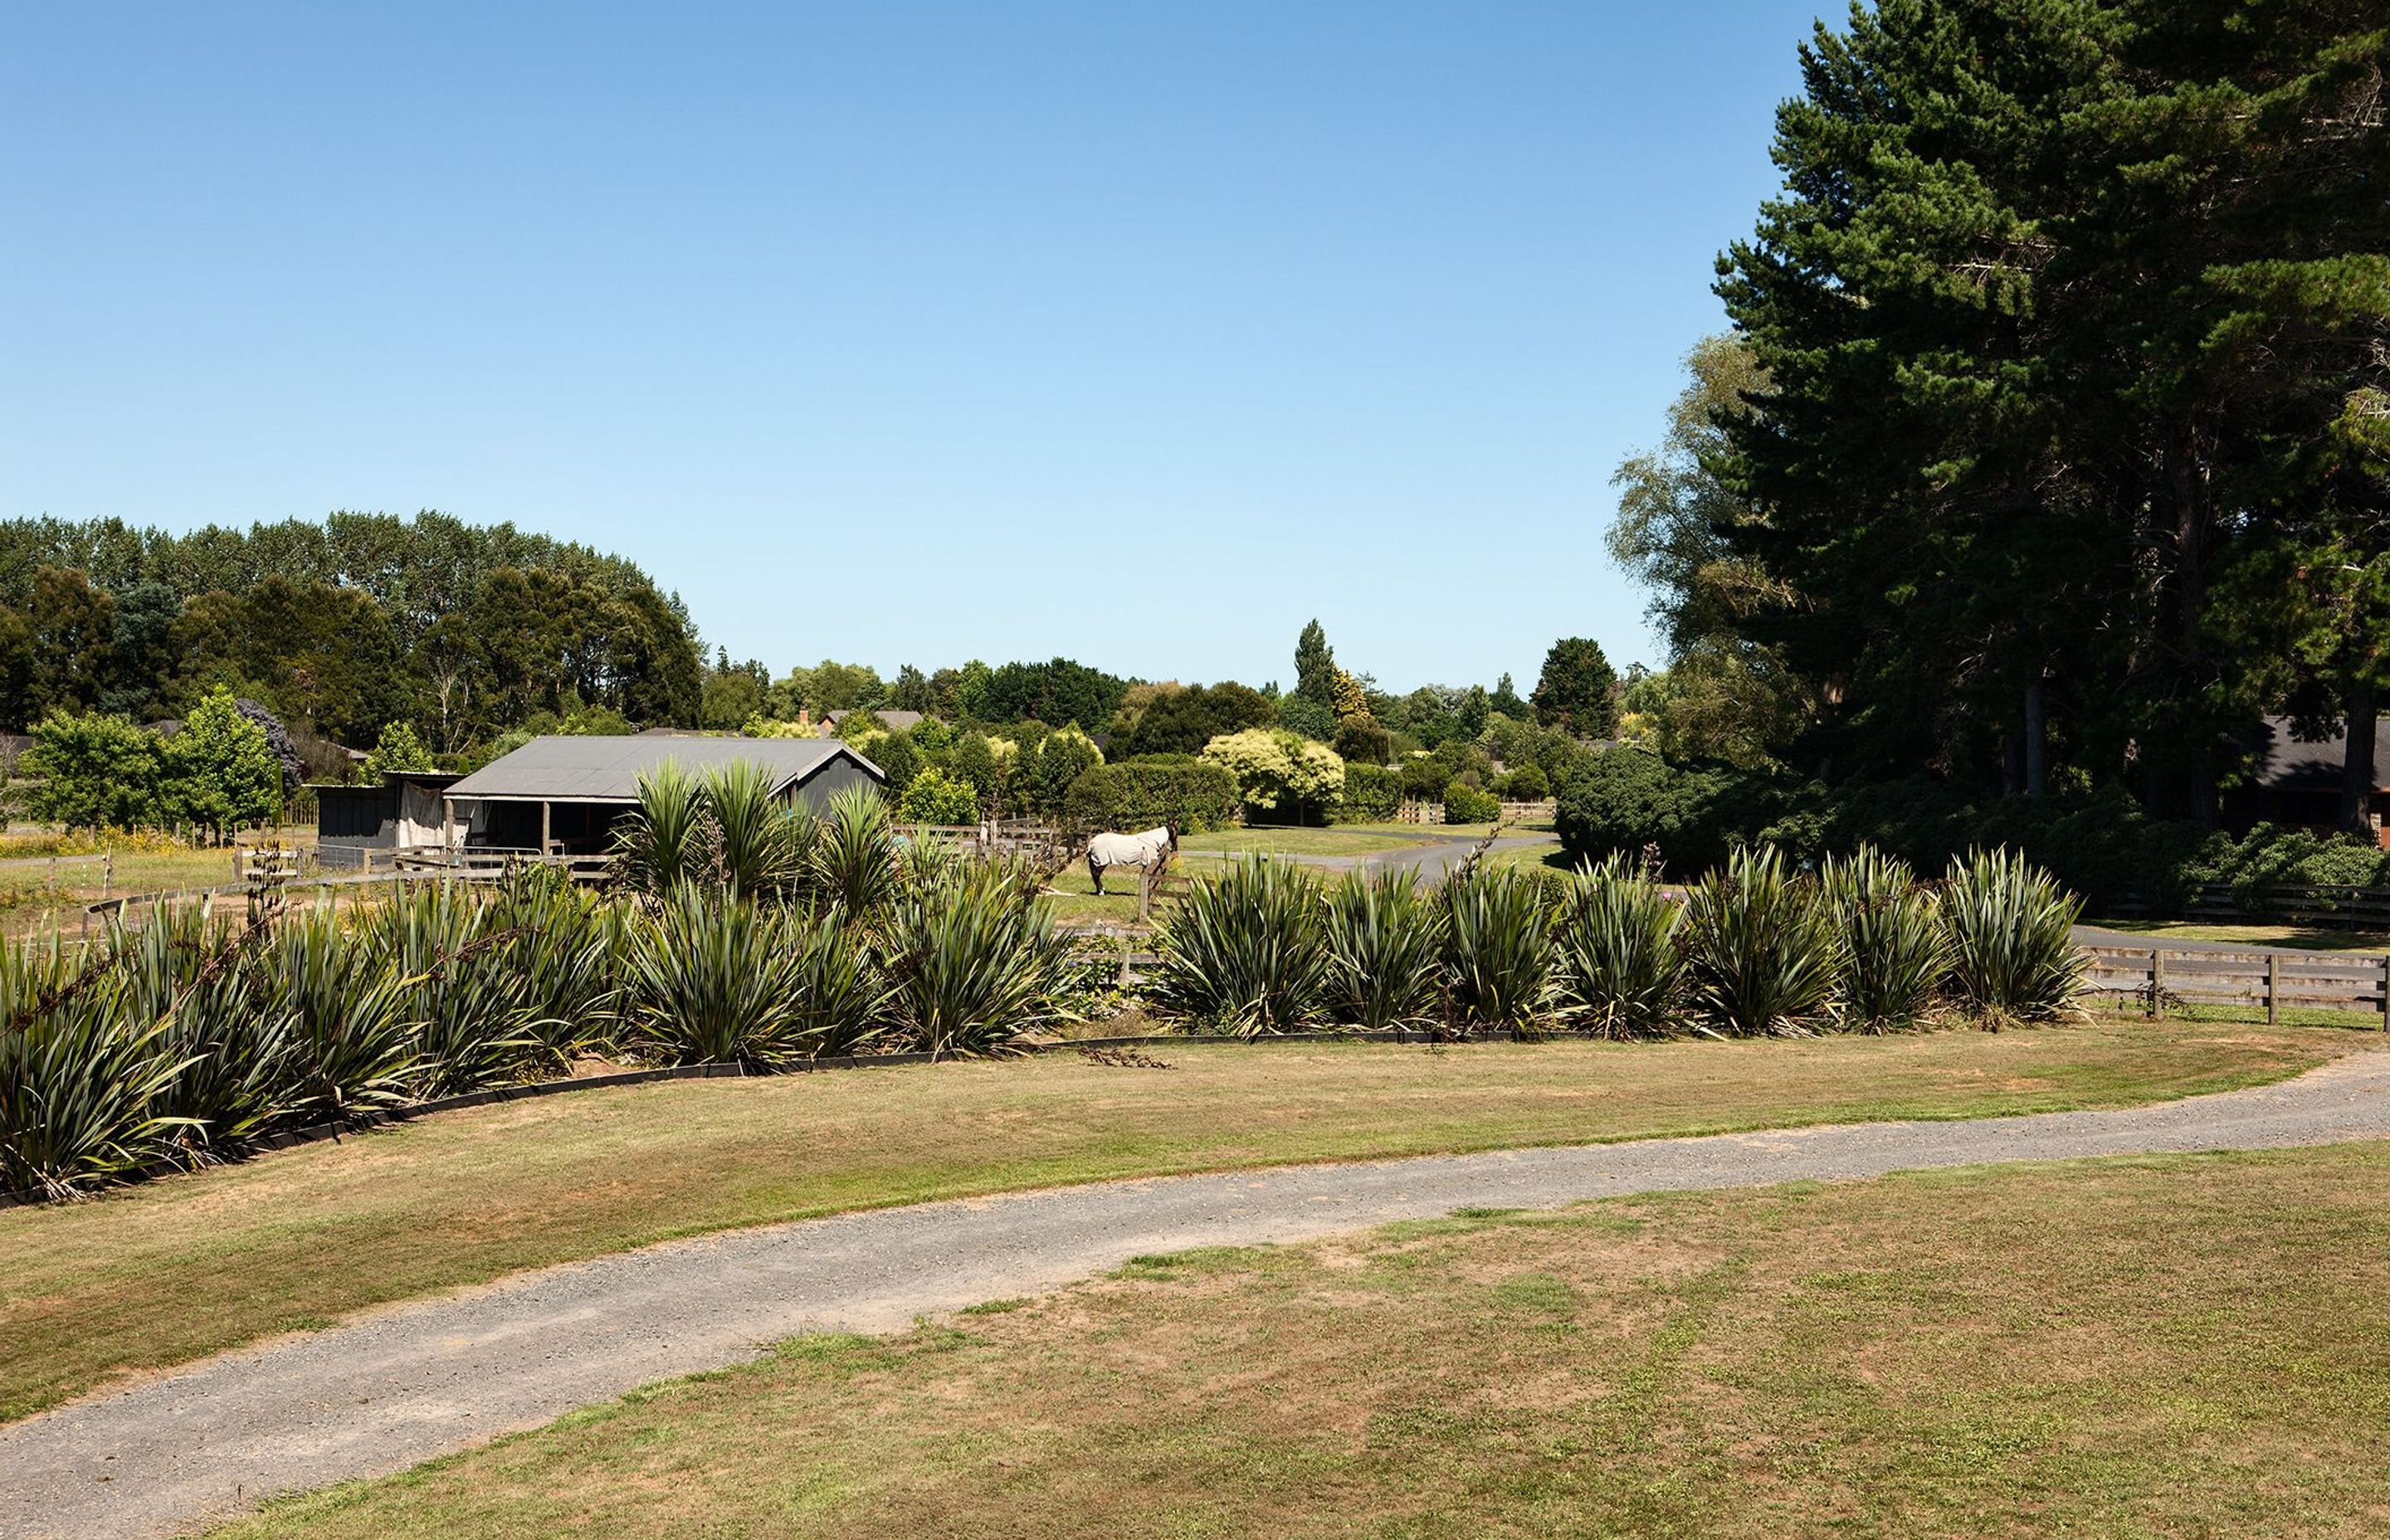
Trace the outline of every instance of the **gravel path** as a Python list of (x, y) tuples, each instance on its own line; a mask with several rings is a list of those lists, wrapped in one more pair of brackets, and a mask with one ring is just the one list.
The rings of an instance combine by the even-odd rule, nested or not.
[(322, 1331), (234, 1354), (0, 1430), (0, 1536), (161, 1535), (239, 1510), (262, 1496), (397, 1470), (669, 1376), (735, 1363), (770, 1341), (804, 1330), (901, 1330), (919, 1314), (1057, 1288), (1143, 1254), (1202, 1245), (1293, 1241), (1472, 1206), (1548, 1207), (1624, 1193), (1871, 1177), (1894, 1171), (2019, 1160), (2277, 1147), (2390, 1137), (2390, 1052), (2358, 1051), (2286, 1083), (2140, 1109), (1941, 1123), (1884, 1123), (1123, 1182), (896, 1209), (740, 1231), (533, 1273), (465, 1293), (395, 1307)]

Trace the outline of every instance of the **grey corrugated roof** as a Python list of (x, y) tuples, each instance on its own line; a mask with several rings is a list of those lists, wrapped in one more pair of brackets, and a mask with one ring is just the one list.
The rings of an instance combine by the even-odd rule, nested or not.
[(638, 779), (671, 761), (697, 775), (739, 761), (758, 763), (775, 773), (777, 789), (783, 789), (842, 754), (880, 776), (878, 767), (839, 740), (824, 738), (778, 738), (550, 736), (538, 738), (456, 782), (446, 793), (453, 798), (625, 802), (636, 800)]
[(881, 725), (892, 732), (906, 732), (919, 725), (925, 717), (921, 712), (893, 709), (857, 709), (825, 712), (823, 720), (835, 725), (853, 716), (860, 714), (877, 718)]
[[(2253, 778), (2257, 785), (2279, 788), (2332, 789), (2340, 786), (2345, 752), (2345, 731), (2334, 730), (2327, 739), (2302, 742), (2295, 735), (2294, 718), (2268, 717), (2255, 746), (2259, 752)], [(2376, 790), (2390, 777), (2390, 713), (2385, 713), (2377, 724), (2375, 760)]]

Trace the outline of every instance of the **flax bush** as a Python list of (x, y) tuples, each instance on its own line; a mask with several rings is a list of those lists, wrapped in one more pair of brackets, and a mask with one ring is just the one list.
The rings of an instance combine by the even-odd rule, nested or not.
[(1448, 880), (1442, 894), (1446, 921), (1446, 967), (1454, 1015), (1462, 1023), (1531, 1037), (1552, 1020), (1560, 992), (1550, 912), (1542, 882), (1513, 868), (1476, 869)]
[(1217, 878), (1196, 880), (1189, 894), (1166, 918), (1156, 939), (1159, 960), (1153, 985), (1154, 998), (1163, 1009), (1207, 1027), (1249, 1037), (1297, 1030), (1319, 1020), (1329, 1001), (1329, 961), (1321, 926), (1319, 892), (1315, 878), (1294, 864), (1251, 855), (1233, 863)]
[(1951, 943), (1934, 896), (1919, 886), (1908, 863), (1863, 845), (1850, 856), (1827, 860), (1819, 881), (1824, 901), (1839, 936), (1843, 971), (1837, 986), (1843, 1023), (1858, 1031), (1880, 1032), (1914, 1027), (1931, 1009), (1950, 970)]
[(1830, 1015), (1843, 967), (1841, 942), (1831, 915), (1813, 883), (1790, 870), (1780, 851), (1745, 848), (1733, 853), (1725, 866), (1706, 874), (1689, 895), (1683, 932), (1696, 1007), (1704, 1031), (1732, 1036), (1807, 1034)]
[(1326, 963), (1325, 1009), (1334, 1020), (1366, 1029), (1404, 1029), (1439, 1020), (1445, 997), (1445, 918), (1442, 907), (1407, 873), (1368, 873), (1356, 870), (1327, 890), (1321, 915), (1321, 936)]
[(1677, 936), (1683, 911), (1622, 855), (1613, 855), (1596, 865), (1579, 868), (1563, 897), (1555, 937), (1563, 1004), (1574, 1024), (1598, 1037), (1626, 1038), (1666, 1035), (1681, 1025), (1686, 1010), (1687, 963)]
[(885, 930), (886, 967), (894, 1015), (917, 1047), (939, 1057), (1002, 1052), (1022, 1036), (1048, 1023), (1066, 965), (1066, 941), (1056, 930), (1047, 907), (1036, 902), (1037, 880), (1026, 868), (1001, 862), (950, 861), (905, 890), (893, 902)]
[(2011, 852), (1978, 852), (1953, 863), (1940, 898), (1949, 939), (1954, 977), (1962, 1001), (1979, 1013), (2018, 1020), (2048, 1020), (2073, 1011), (2087, 961), (2071, 935), (2082, 911), (2080, 902), (2049, 875)]

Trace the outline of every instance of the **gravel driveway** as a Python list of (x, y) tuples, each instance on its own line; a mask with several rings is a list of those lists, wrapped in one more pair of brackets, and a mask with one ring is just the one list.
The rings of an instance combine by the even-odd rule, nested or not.
[(386, 1309), (326, 1330), (229, 1354), (0, 1430), (0, 1536), (157, 1536), (240, 1510), (263, 1495), (391, 1472), (662, 1378), (738, 1362), (775, 1339), (807, 1330), (897, 1331), (920, 1314), (1060, 1287), (1143, 1254), (1202, 1245), (1293, 1241), (1468, 1207), (1545, 1207), (1634, 1192), (1873, 1177), (1893, 1171), (2020, 1160), (2278, 1147), (2390, 1137), (2390, 1052), (2359, 1051), (2283, 1084), (2127, 1110), (1860, 1125), (1121, 1182), (889, 1210), (740, 1231), (529, 1274), (467, 1292)]

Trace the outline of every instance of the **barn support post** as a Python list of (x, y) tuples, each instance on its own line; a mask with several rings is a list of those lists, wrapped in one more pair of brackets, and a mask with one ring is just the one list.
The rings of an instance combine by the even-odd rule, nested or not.
[(551, 853), (552, 827), (552, 802), (543, 800), (541, 806), (540, 853), (544, 861)]
[(2266, 989), (2267, 1018), (2268, 1025), (2278, 1025), (2280, 1019), (2279, 1002), (2280, 991), (2280, 954), (2269, 950), (2267, 955)]

